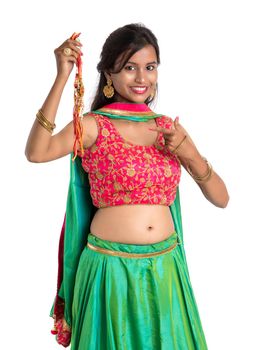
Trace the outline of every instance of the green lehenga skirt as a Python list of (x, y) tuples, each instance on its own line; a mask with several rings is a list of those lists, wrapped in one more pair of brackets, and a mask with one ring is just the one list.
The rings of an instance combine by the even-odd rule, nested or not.
[(206, 350), (207, 346), (188, 274), (187, 269), (179, 251), (178, 235), (175, 231), (171, 236), (160, 242), (142, 245), (119, 243), (101, 239), (91, 234), (88, 235), (88, 244), (83, 251), (80, 259), (76, 277), (72, 312), (73, 316), (71, 350), (193, 350)]

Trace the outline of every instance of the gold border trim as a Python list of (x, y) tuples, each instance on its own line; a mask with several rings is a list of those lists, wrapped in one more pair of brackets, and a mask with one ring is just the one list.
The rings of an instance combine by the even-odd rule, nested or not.
[(152, 111), (144, 112), (134, 112), (125, 110), (121, 110), (105, 108), (102, 108), (97, 110), (98, 112), (102, 112), (112, 114), (120, 115), (135, 116), (153, 116), (157, 114)]
[(109, 255), (116, 256), (131, 258), (143, 258), (157, 256), (162, 255), (174, 249), (179, 243), (177, 242), (175, 243), (169, 247), (161, 251), (149, 253), (142, 254), (136, 253), (131, 253), (115, 251), (104, 248), (98, 247), (93, 245), (89, 243), (87, 243), (87, 247), (92, 250), (98, 252)]

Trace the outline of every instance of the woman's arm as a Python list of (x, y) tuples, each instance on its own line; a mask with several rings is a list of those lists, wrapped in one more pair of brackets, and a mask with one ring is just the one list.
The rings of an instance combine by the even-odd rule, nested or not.
[(210, 176), (204, 176), (209, 173), (209, 169), (208, 164), (204, 158), (202, 157), (187, 131), (179, 123), (177, 117), (173, 125), (173, 129), (167, 129), (160, 127), (149, 128), (149, 129), (164, 133), (165, 144), (168, 149), (177, 156), (183, 166), (193, 177), (193, 179), (198, 178), (204, 178), (204, 181), (196, 181), (204, 195), (211, 203), (218, 207), (223, 208), (227, 206), (229, 199), (227, 189), (223, 181), (217, 173), (213, 169)]
[[(193, 176), (193, 180), (196, 177), (204, 177), (208, 172), (208, 163), (202, 156), (188, 133), (176, 119), (174, 125), (176, 132), (177, 130), (176, 144), (177, 145), (174, 152), (179, 159), (184, 168), (188, 171), (190, 170), (190, 174)], [(217, 207), (224, 208), (227, 206), (229, 200), (229, 196), (225, 185), (223, 181), (217, 173), (213, 169), (210, 177), (206, 180), (202, 182), (196, 181), (197, 184), (203, 193), (207, 200), (208, 200)], [(182, 140), (185, 138), (184, 142), (180, 144), (177, 140)]]
[[(196, 182), (207, 199), (208, 200), (217, 207), (224, 208), (227, 206), (229, 200), (229, 196), (225, 185), (223, 181), (217, 173), (212, 169), (212, 174), (208, 181), (202, 182)], [(208, 168), (208, 164), (203, 158), (198, 151), (190, 158), (184, 157), (181, 155), (179, 158), (181, 163), (186, 170), (190, 168), (193, 175), (196, 176), (204, 176), (207, 172)]]
[[(32, 162), (46, 162), (66, 155), (72, 151), (74, 139), (72, 121), (62, 130), (54, 136), (35, 119), (28, 138), (25, 150), (25, 154), (28, 160)], [(68, 39), (54, 51), (57, 63), (57, 75), (52, 87), (41, 109), (46, 119), (52, 124), (54, 124), (57, 111), (64, 88), (79, 54), (81, 53), (80, 49), (81, 45), (78, 41)], [(62, 51), (67, 47), (72, 48), (72, 56), (65, 56)]]

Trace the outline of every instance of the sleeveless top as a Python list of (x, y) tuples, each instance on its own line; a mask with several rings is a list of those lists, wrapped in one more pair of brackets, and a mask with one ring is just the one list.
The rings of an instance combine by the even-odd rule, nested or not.
[[(85, 149), (83, 157), (79, 151), (78, 155), (82, 158), (82, 167), (88, 174), (90, 188), (90, 192), (94, 206), (101, 208), (118, 205), (135, 204), (158, 204), (169, 206), (174, 202), (181, 174), (181, 168), (180, 163), (176, 156), (166, 148), (163, 133), (159, 132), (157, 139), (153, 145), (146, 146), (133, 144), (123, 139), (119, 132), (108, 117), (100, 114), (90, 113), (95, 119), (98, 127), (98, 136), (95, 143), (96, 149), (91, 152), (91, 148)], [(173, 121), (170, 117), (164, 116), (154, 118), (157, 125), (171, 130)]]

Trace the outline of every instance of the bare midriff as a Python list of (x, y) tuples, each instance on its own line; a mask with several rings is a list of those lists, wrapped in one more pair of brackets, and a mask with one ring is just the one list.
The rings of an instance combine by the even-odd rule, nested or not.
[(90, 229), (90, 233), (102, 239), (116, 242), (132, 244), (152, 244), (167, 239), (175, 230), (171, 213), (169, 207), (165, 205), (126, 205), (121, 205), (103, 208), (98, 209), (91, 223)]

